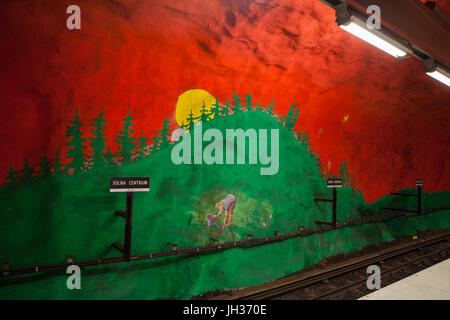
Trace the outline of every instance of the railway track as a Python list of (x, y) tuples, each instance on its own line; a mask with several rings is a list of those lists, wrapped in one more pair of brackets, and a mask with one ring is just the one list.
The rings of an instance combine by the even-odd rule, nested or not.
[[(450, 257), (450, 230), (445, 233), (421, 240), (415, 240), (410, 243), (398, 245), (381, 251), (338, 263), (323, 269), (296, 275), (259, 286), (241, 290), (233, 294), (214, 297), (211, 299), (238, 300), (236, 299), (251, 300), (276, 299), (303, 299), (307, 300), (330, 299), (353, 299), (358, 298), (369, 292), (366, 286), (368, 275), (366, 271), (369, 265), (379, 265), (381, 270), (382, 284), (396, 281), (420, 270), (436, 263), (438, 259), (443, 260)], [(406, 269), (411, 270), (409, 274)]]

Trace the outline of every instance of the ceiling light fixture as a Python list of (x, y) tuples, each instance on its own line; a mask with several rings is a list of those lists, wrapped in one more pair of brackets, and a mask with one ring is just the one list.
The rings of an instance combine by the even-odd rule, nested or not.
[[(373, 26), (369, 28), (367, 23), (369, 16), (365, 13), (357, 5), (356, 7), (353, 2), (360, 3), (362, 1), (351, 1), (353, 4), (349, 4), (344, 0), (319, 0), (335, 10), (336, 18), (336, 22), (339, 27), (361, 39), (391, 55), (397, 58), (401, 59), (412, 56), (424, 61), (425, 70), (426, 74), (450, 87), (450, 67), (440, 62), (436, 61), (430, 54), (423, 50), (415, 44), (400, 36), (395, 32), (383, 25), (378, 29), (374, 29)], [(438, 13), (440, 17), (441, 25), (443, 20), (448, 26), (448, 19), (433, 6), (433, 12)], [(372, 23), (375, 20), (371, 19)]]
[(434, 60), (435, 59), (429, 58), (431, 59), (426, 59), (424, 62), (424, 67), (426, 74), (443, 83), (447, 85), (448, 86), (450, 86), (450, 72), (448, 71), (444, 68), (438, 65)]
[(346, 3), (341, 3), (335, 7), (336, 13), (336, 21), (339, 27), (346, 31), (363, 40), (389, 54), (397, 58), (403, 58), (407, 57), (410, 50), (406, 47), (379, 30), (375, 29), (371, 30), (368, 29), (364, 21), (351, 14), (348, 10)]

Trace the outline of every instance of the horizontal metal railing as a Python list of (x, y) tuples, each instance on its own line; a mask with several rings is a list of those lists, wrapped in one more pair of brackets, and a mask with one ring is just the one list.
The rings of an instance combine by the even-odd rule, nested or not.
[[(76, 265), (80, 267), (84, 267), (122, 262), (127, 262), (159, 258), (179, 255), (203, 253), (213, 251), (217, 251), (235, 248), (241, 248), (255, 246), (263, 244), (267, 244), (301, 236), (305, 236), (320, 232), (330, 231), (334, 229), (333, 226), (322, 226), (314, 228), (304, 229), (303, 226), (298, 231), (282, 234), (277, 230), (274, 237), (250, 238), (242, 240), (206, 246), (178, 249), (178, 245), (174, 246), (176, 249), (161, 252), (133, 255), (128, 258), (124, 257), (100, 258), (98, 259), (75, 261), (71, 257), (70, 262), (42, 265), (13, 269), (5, 268), (5, 263), (0, 276), (3, 277), (40, 272), (49, 271), (62, 270), (71, 265)], [(360, 224), (386, 221), (395, 218), (404, 216), (411, 217), (415, 215), (407, 215), (403, 213), (394, 213), (392, 214), (386, 214), (367, 217), (355, 220), (353, 219), (345, 222), (337, 223), (335, 228), (337, 229)], [(423, 214), (426, 214), (440, 210), (445, 210), (450, 209), (450, 207), (440, 207), (438, 208), (423, 208), (430, 211)]]

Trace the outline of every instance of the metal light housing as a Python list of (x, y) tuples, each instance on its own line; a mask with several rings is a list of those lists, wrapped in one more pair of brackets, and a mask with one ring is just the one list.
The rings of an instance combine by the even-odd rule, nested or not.
[(369, 29), (364, 21), (349, 12), (346, 3), (343, 3), (335, 7), (336, 13), (336, 21), (339, 27), (346, 31), (370, 44), (395, 57), (400, 59), (408, 57), (411, 50), (407, 47), (380, 30), (374, 29), (369, 31)]
[(424, 62), (424, 67), (426, 74), (441, 82), (450, 87), (450, 72), (443, 67), (436, 63), (433, 58), (429, 58), (431, 59), (426, 59)]

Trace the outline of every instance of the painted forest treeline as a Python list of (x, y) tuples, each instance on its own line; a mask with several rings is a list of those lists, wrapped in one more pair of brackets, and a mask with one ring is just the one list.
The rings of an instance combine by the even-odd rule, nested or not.
[[(114, 140), (118, 147), (118, 154), (113, 154), (107, 146), (107, 121), (104, 117), (104, 111), (103, 106), (98, 114), (90, 124), (92, 134), (88, 137), (84, 137), (81, 129), (83, 125), (80, 121), (77, 107), (74, 115), (66, 127), (65, 136), (67, 140), (65, 155), (58, 147), (55, 159), (49, 160), (46, 150), (37, 166), (33, 168), (25, 157), (21, 170), (15, 169), (11, 164), (5, 179), (10, 183), (24, 182), (29, 180), (33, 177), (40, 176), (69, 175), (81, 173), (95, 168), (116, 166), (138, 161), (168, 147), (171, 143), (171, 129), (168, 117), (163, 121), (162, 128), (155, 132), (152, 143), (149, 143), (149, 139), (144, 134), (143, 128), (136, 137), (130, 108), (126, 117), (122, 119), (122, 125)], [(242, 99), (235, 91), (230, 100), (226, 97), (224, 102), (220, 104), (217, 96), (215, 103), (208, 109), (203, 102), (199, 116), (195, 117), (191, 109), (186, 122), (181, 123), (181, 128), (191, 131), (196, 121), (208, 122), (224, 117), (247, 112), (262, 112), (268, 114), (279, 122), (281, 126), (290, 131), (299, 143), (304, 145), (308, 154), (316, 163), (322, 178), (332, 177), (323, 166), (320, 158), (313, 150), (309, 141), (309, 135), (304, 131), (294, 131), (300, 113), (299, 106), (292, 103), (286, 116), (278, 115), (274, 110), (274, 100), (270, 101), (264, 108), (258, 101), (254, 104), (250, 91)], [(350, 185), (347, 165), (345, 161), (339, 168), (339, 174), (345, 185)], [(88, 155), (86, 143), (90, 146), (92, 150)], [(71, 162), (63, 164), (62, 161), (64, 157)]]

